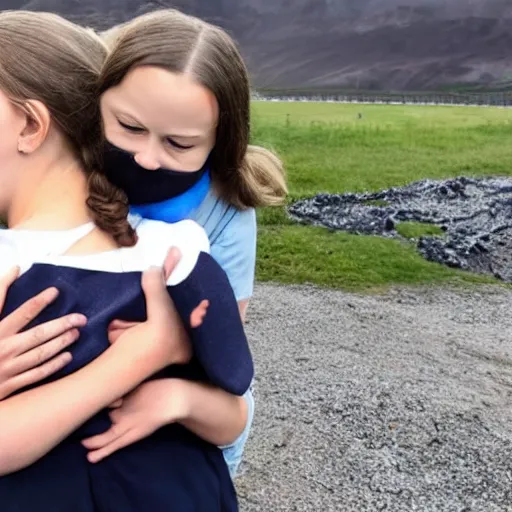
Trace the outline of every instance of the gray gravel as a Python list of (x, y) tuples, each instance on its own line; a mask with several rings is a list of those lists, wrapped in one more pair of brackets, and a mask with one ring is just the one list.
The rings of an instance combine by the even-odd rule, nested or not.
[(308, 287), (258, 286), (250, 308), (248, 329), (257, 366), (256, 398), (257, 408), (255, 423), (238, 488), (242, 512), (281, 511), (416, 511), (512, 511), (512, 289), (487, 288), (470, 291), (432, 289), (392, 291), (383, 296), (363, 296)]

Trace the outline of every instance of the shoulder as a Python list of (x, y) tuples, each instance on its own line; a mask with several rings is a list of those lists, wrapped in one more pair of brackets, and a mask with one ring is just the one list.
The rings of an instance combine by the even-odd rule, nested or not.
[(256, 233), (257, 229), (256, 222), (256, 213), (253, 208), (242, 211), (238, 210), (231, 206), (232, 211), (228, 221), (222, 228), (215, 242), (223, 246), (251, 243), (251, 241), (256, 242)]
[(136, 251), (140, 255), (145, 268), (152, 266), (162, 266), (170, 248), (175, 247), (179, 249), (181, 253), (180, 262), (168, 281), (168, 285), (174, 285), (184, 280), (191, 272), (195, 266), (200, 254), (210, 252), (210, 245), (204, 229), (192, 220), (186, 220), (175, 223), (168, 223), (140, 218), (134, 226), (138, 236)]
[(256, 213), (252, 209), (243, 211), (236, 210), (217, 237), (211, 241), (211, 254), (227, 274), (237, 300), (247, 299), (252, 296), (254, 283), (257, 243)]
[(219, 243), (230, 243), (238, 241), (245, 241), (251, 237), (256, 237), (256, 214), (254, 209), (240, 210), (231, 205), (217, 195), (214, 189), (212, 188), (199, 208), (191, 213), (191, 218), (201, 225), (205, 230), (212, 246)]

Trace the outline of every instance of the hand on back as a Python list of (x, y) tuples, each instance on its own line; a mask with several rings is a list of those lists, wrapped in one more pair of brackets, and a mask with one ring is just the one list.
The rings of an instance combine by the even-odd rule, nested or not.
[[(71, 361), (71, 354), (63, 351), (79, 338), (79, 328), (84, 326), (87, 320), (83, 315), (71, 314), (42, 324), (23, 332), (23, 329), (57, 298), (58, 290), (54, 288), (49, 288), (26, 302), (0, 322), (0, 401), (25, 387), (39, 382), (52, 375)], [(3, 308), (8, 290), (19, 274), (19, 269), (14, 268), (0, 280), (0, 312)]]
[[(184, 364), (190, 361), (192, 354), (191, 346), (183, 323), (176, 310), (167, 290), (166, 282), (181, 258), (180, 250), (171, 248), (166, 258), (163, 268), (153, 267), (142, 274), (142, 286), (146, 301), (147, 315), (147, 320), (141, 323), (137, 323), (114, 320), (109, 327), (109, 341), (116, 344), (122, 342), (124, 350), (140, 350), (140, 357), (150, 365), (156, 372), (172, 364)], [(206, 310), (205, 305), (201, 303), (201, 309), (196, 316), (204, 315)]]

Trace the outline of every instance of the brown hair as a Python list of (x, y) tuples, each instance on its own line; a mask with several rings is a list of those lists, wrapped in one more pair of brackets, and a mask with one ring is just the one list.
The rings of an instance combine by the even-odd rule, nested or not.
[(282, 164), (278, 157), (267, 149), (249, 145), (250, 129), (250, 88), (247, 70), (235, 43), (227, 33), (217, 27), (172, 9), (165, 9), (137, 17), (131, 21), (107, 32), (105, 38), (111, 49), (100, 77), (100, 94), (120, 84), (128, 72), (135, 67), (146, 65), (160, 67), (176, 73), (189, 73), (199, 83), (211, 91), (216, 97), (219, 107), (219, 117), (215, 146), (210, 156), (210, 166), (213, 180), (221, 197), (231, 204), (240, 209), (281, 204), (287, 193), (286, 181)]
[(97, 79), (108, 51), (97, 36), (57, 15), (39, 12), (15, 11), (0, 12), (0, 88), (13, 102), (22, 105), (31, 100), (38, 100), (48, 108), (54, 123), (65, 137), (85, 173), (89, 176), (89, 197), (86, 202), (97, 226), (111, 235), (119, 245), (133, 245), (136, 241), (135, 233), (127, 221), (128, 203), (125, 194), (110, 184), (104, 175), (98, 172), (101, 167), (102, 143), (101, 118), (97, 93)]

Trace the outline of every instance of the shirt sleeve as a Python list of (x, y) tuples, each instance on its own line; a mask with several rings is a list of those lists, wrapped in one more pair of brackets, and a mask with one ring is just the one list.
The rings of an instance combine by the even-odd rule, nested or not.
[[(247, 391), (253, 378), (254, 372), (252, 357), (234, 294), (226, 275), (218, 263), (207, 253), (201, 252), (190, 275), (179, 284), (167, 287), (179, 314), (189, 332), (194, 354), (212, 383), (230, 393), (241, 396)], [(208, 301), (209, 305), (200, 325), (192, 327), (190, 321), (193, 310), (204, 300)]]
[(236, 211), (230, 220), (216, 239), (212, 241), (211, 254), (226, 273), (237, 300), (238, 301), (250, 298), (253, 293), (255, 274), (257, 229), (255, 209), (251, 209), (244, 211)]

